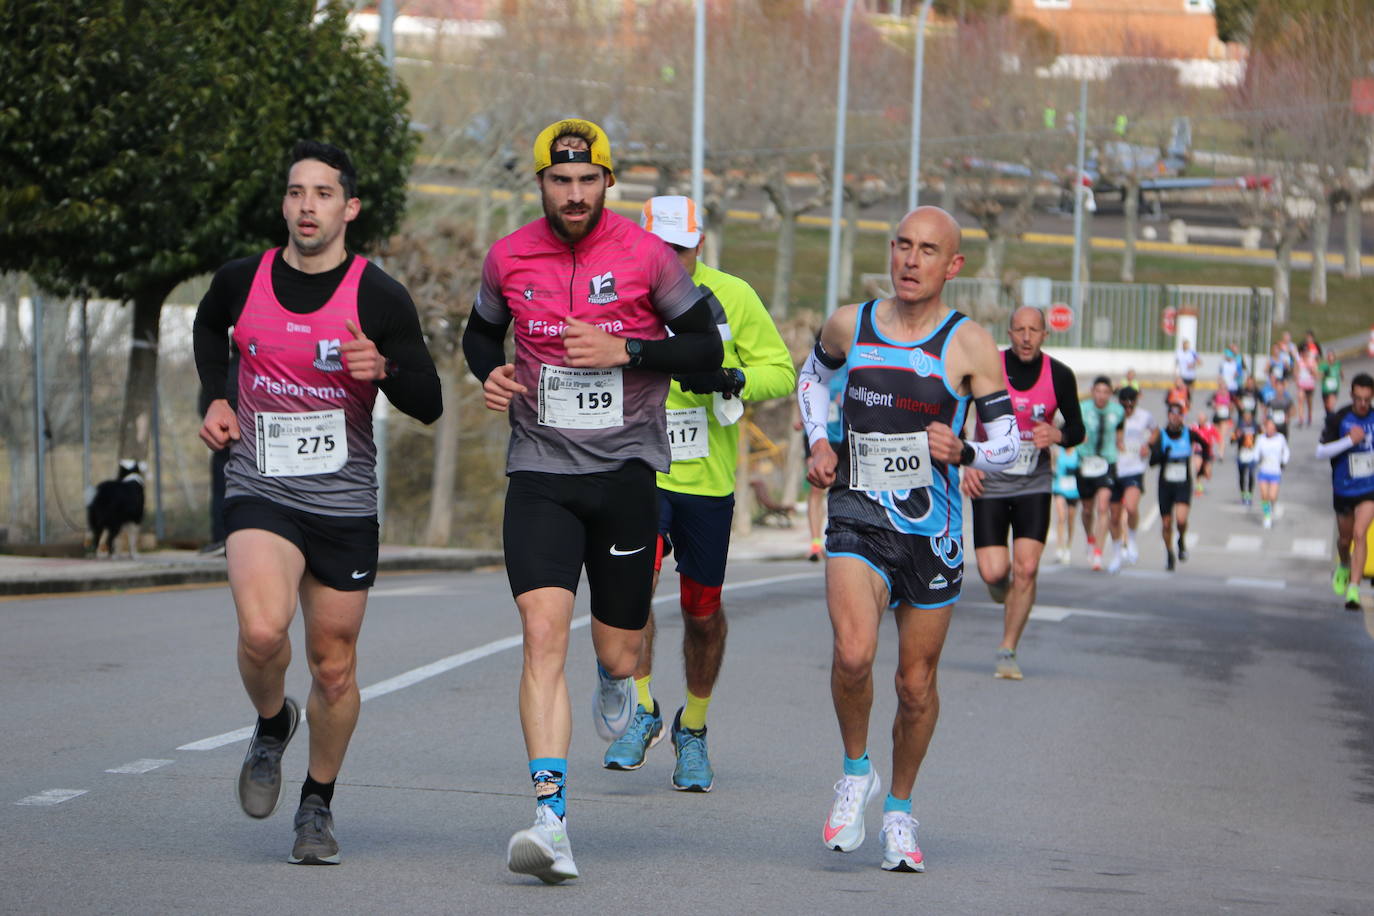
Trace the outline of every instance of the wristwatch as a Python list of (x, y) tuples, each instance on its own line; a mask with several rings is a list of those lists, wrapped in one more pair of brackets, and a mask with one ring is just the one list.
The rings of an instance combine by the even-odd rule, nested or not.
[(732, 381), (731, 387), (724, 392), (728, 396), (738, 397), (742, 391), (746, 381), (745, 376), (742, 370), (738, 368), (729, 368), (724, 370), (727, 375)]
[(640, 366), (643, 358), (643, 340), (635, 338), (627, 338), (625, 342), (625, 349), (629, 359), (627, 365), (628, 368), (636, 368)]

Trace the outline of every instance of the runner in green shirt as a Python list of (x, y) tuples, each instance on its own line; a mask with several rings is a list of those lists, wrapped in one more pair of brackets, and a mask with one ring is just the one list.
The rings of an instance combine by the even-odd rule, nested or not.
[(1091, 395), (1080, 402), (1086, 438), (1078, 448), (1079, 462), (1077, 478), (1084, 528), (1092, 554), (1092, 570), (1103, 570), (1103, 550), (1108, 536), (1109, 504), (1115, 476), (1115, 465), (1119, 451), (1123, 446), (1124, 409), (1112, 396), (1111, 380), (1105, 376), (1099, 376), (1093, 383)]

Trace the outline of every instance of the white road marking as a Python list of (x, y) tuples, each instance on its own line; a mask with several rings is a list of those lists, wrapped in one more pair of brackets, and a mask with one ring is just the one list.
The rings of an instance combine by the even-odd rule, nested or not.
[(139, 774), (146, 773), (174, 762), (170, 759), (141, 759), (116, 767), (105, 770), (106, 773), (117, 774)]
[(1328, 542), (1323, 538), (1295, 538), (1292, 543), (1292, 552), (1298, 555), (1322, 559), (1326, 558), (1329, 554)]
[(58, 804), (87, 793), (87, 790), (62, 789), (49, 789), (34, 795), (28, 796), (15, 802), (16, 805), (27, 806), (49, 806)]
[(1263, 539), (1257, 535), (1232, 534), (1227, 539), (1226, 550), (1230, 552), (1258, 553), (1261, 549)]
[(1047, 605), (1033, 607), (1031, 615), (1032, 619), (1054, 622), (1061, 622), (1071, 616), (1081, 616), (1114, 619), (1148, 619), (1149, 615)]
[[(409, 687), (435, 676), (522, 644), (522, 635), (516, 635), (496, 640), (470, 650), (446, 657), (369, 686), (360, 690), (361, 700), (365, 701)], [(211, 750), (250, 738), (253, 732), (253, 725), (176, 747), (180, 751), (194, 751)], [(722, 592), (792, 581), (820, 577), (823, 573), (819, 570), (813, 572), (783, 575), (723, 585)], [(590, 614), (574, 618), (570, 626), (574, 630), (588, 626), (591, 621)], [(676, 593), (655, 597), (653, 604), (677, 602), (679, 597)]]
[(1248, 587), (1278, 590), (1286, 589), (1286, 580), (1251, 577), (1230, 577), (1225, 580), (1225, 584), (1230, 587)]
[(1188, 549), (1192, 549), (1195, 548), (1199, 541), (1200, 537), (1195, 531), (1189, 531), (1185, 538), (1185, 543)]
[(1140, 517), (1137, 532), (1149, 531), (1159, 519), (1159, 512), (1157, 502), (1152, 501), (1148, 503), (1144, 514)]
[(369, 598), (376, 597), (388, 598), (393, 597), (426, 596), (431, 596), (456, 593), (453, 589), (431, 584), (384, 588), (374, 588), (369, 593)]

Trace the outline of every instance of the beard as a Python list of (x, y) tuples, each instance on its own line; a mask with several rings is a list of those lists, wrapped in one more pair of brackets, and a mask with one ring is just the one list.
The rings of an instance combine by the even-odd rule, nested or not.
[(589, 218), (577, 224), (569, 224), (565, 219), (562, 211), (558, 210), (547, 195), (543, 195), (542, 202), (544, 213), (555, 233), (568, 242), (575, 243), (591, 232), (599, 222), (604, 209), (604, 196), (594, 203), (575, 206), (565, 205), (564, 210), (574, 210), (574, 212), (590, 212)]

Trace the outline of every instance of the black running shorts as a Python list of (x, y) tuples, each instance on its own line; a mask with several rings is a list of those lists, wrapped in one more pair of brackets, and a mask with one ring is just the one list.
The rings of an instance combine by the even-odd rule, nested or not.
[(1143, 491), (1144, 487), (1144, 474), (1132, 474), (1115, 477), (1112, 487), (1112, 495), (1110, 501), (1114, 503), (1123, 503), (1126, 489), (1133, 488)]
[(1332, 506), (1337, 515), (1353, 514), (1356, 508), (1360, 503), (1374, 501), (1374, 493), (1349, 496), (1333, 494)]
[(663, 556), (676, 553), (678, 573), (701, 585), (716, 588), (724, 583), (735, 503), (733, 494), (722, 497), (688, 494), (659, 489), (659, 533), (664, 542)]
[(523, 471), (510, 473), (504, 519), (505, 561), (513, 596), (541, 587), (559, 587), (575, 593), (585, 566), (593, 618), (612, 627), (635, 630), (643, 628), (650, 612), (658, 526), (658, 494), (655, 471), (641, 462), (631, 461), (613, 471), (585, 474), (563, 474)]
[(1160, 481), (1159, 485), (1159, 507), (1161, 516), (1168, 516), (1176, 504), (1190, 505), (1193, 491), (1192, 481), (1174, 482)]
[[(375, 583), (379, 540), (378, 522), (376, 516), (356, 517), (324, 516), (288, 508), (258, 497), (242, 496), (226, 499), (223, 510), (226, 537), (240, 530), (250, 529), (265, 530), (290, 541), (304, 555), (307, 571), (324, 586), (340, 591), (355, 591), (369, 589)], [(232, 556), (233, 546), (227, 548)]]
[(1046, 541), (1050, 523), (1052, 495), (1047, 492), (1007, 497), (991, 497), (972, 500), (973, 508), (973, 538), (975, 548), (1007, 546), (1009, 530), (1013, 538), (1028, 538), (1042, 543)]
[(1077, 485), (1080, 499), (1086, 502), (1091, 502), (1099, 489), (1106, 488), (1110, 490), (1113, 486), (1115, 478), (1114, 473), (1114, 464), (1105, 475), (1094, 477), (1085, 477), (1080, 474), (1076, 475)]
[(944, 607), (957, 601), (960, 595), (963, 577), (962, 536), (934, 537), (924, 535), (899, 533), (891, 529), (874, 527), (851, 519), (831, 516), (827, 527), (825, 548), (829, 558), (850, 557), (862, 561), (876, 572), (888, 587), (890, 609), (902, 604), (928, 609)]

